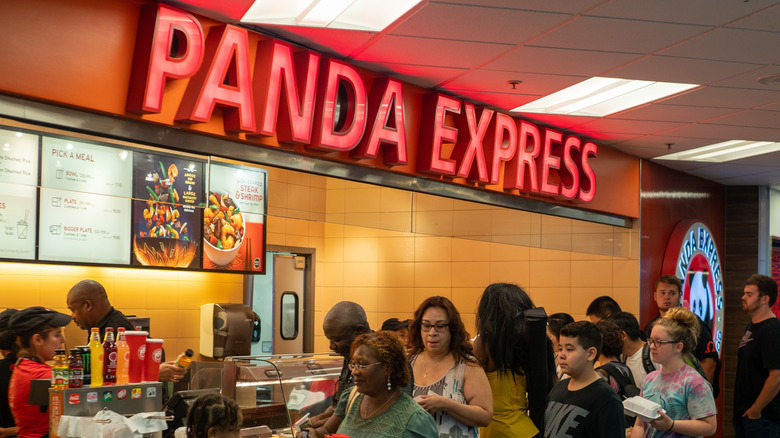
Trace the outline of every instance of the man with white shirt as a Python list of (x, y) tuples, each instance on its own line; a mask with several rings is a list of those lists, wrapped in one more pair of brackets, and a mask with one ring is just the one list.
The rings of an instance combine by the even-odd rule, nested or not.
[[(618, 312), (610, 316), (607, 320), (617, 325), (621, 331), (621, 338), (623, 341), (623, 353), (626, 365), (630, 368), (633, 375), (636, 386), (642, 388), (644, 379), (648, 373), (643, 363), (643, 348), (646, 348), (646, 344), (642, 337), (642, 332), (638, 322), (634, 315), (628, 312)], [(657, 368), (658, 364), (652, 364)]]

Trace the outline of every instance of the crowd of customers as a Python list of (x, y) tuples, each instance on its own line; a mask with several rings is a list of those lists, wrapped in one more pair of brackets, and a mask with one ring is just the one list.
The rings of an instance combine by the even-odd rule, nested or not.
[[(344, 300), (332, 307), (323, 320), (323, 329), (331, 350), (345, 358), (331, 406), (313, 419), (303, 435), (314, 438), (335, 434), (356, 438), (405, 437), (443, 438), (574, 437), (654, 438), (711, 436), (717, 431), (717, 397), (720, 362), (710, 330), (697, 315), (681, 305), (681, 282), (672, 276), (661, 276), (653, 294), (660, 313), (641, 331), (638, 319), (609, 296), (595, 298), (586, 311), (588, 320), (577, 321), (565, 312), (546, 315), (520, 286), (504, 283), (490, 284), (477, 302), (474, 337), (469, 334), (459, 311), (447, 297), (435, 296), (423, 300), (410, 320), (388, 319), (377, 333), (371, 329), (362, 306)], [(29, 402), (30, 380), (51, 378), (50, 362), (65, 340), (62, 328), (76, 318), (86, 327), (82, 310), (71, 308), (73, 316), (36, 306), (21, 310), (8, 309), (0, 313), (0, 391), (8, 396), (0, 397), (0, 436), (43, 437), (49, 433), (47, 411)], [(738, 350), (733, 425), (737, 437), (780, 437), (780, 323), (771, 310), (777, 298), (777, 283), (769, 277), (756, 274), (748, 279), (742, 299), (743, 310), (751, 319)], [(192, 404), (184, 431), (188, 437), (240, 436), (241, 412), (233, 401), (209, 393)], [(637, 395), (662, 407), (651, 417), (633, 416), (621, 402)]]

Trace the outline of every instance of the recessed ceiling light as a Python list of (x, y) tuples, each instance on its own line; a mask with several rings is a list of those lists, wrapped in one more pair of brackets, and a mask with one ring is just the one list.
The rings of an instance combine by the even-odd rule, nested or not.
[(373, 0), (256, 0), (241, 20), (241, 23), (287, 25), (313, 27), (322, 27), (352, 30), (380, 31), (392, 23), (422, 0), (396, 0), (380, 2)]
[(692, 84), (631, 80), (627, 79), (598, 77), (594, 77), (557, 92), (516, 108), (511, 111), (520, 112), (602, 117), (694, 88), (700, 85)]
[(780, 143), (776, 142), (762, 141), (732, 140), (697, 148), (656, 157), (656, 159), (663, 160), (693, 161), (704, 162), (712, 162), (719, 163), (780, 151)]

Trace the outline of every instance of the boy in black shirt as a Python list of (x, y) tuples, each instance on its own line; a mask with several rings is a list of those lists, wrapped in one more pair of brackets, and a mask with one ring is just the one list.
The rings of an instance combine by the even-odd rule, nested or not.
[(571, 377), (556, 384), (548, 396), (545, 417), (544, 438), (576, 438), (583, 437), (606, 438), (625, 438), (625, 421), (622, 404), (614, 390), (606, 383), (594, 369), (594, 363), (598, 358), (602, 344), (600, 333), (593, 323), (586, 321), (570, 323), (562, 328), (560, 338), (561, 351), (559, 355), (561, 370)]

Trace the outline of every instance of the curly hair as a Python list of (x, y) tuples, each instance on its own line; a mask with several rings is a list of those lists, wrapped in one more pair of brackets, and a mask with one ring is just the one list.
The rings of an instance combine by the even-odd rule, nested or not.
[(448, 327), (450, 334), (450, 344), (448, 347), (449, 352), (453, 354), (457, 361), (476, 363), (476, 360), (472, 354), (472, 347), (469, 335), (461, 318), (460, 314), (451, 301), (445, 297), (438, 296), (428, 298), (422, 302), (415, 312), (413, 321), (409, 324), (410, 342), (412, 348), (411, 355), (415, 355), (424, 351), (424, 345), (421, 332), (422, 320), (424, 314), (426, 310), (432, 307), (442, 308), (448, 316)]
[(358, 347), (365, 346), (377, 360), (389, 366), (390, 370), (389, 378), (393, 388), (402, 388), (408, 385), (410, 378), (408, 360), (402, 343), (395, 334), (385, 331), (379, 331), (358, 336), (353, 342), (351, 346), (350, 357), (352, 357)]
[(596, 325), (602, 337), (602, 345), (601, 354), (607, 357), (614, 357), (619, 358), (622, 353), (623, 342), (620, 336), (621, 329), (614, 323), (608, 320), (603, 320), (596, 323)]
[(682, 307), (676, 307), (669, 310), (664, 316), (656, 322), (655, 326), (661, 326), (667, 328), (671, 337), (675, 341), (684, 343), (682, 353), (687, 354), (696, 348), (700, 329), (700, 325), (698, 319), (695, 314), (686, 308)]
[(208, 430), (213, 427), (220, 431), (227, 432), (235, 432), (239, 430), (241, 426), (240, 413), (239, 406), (233, 401), (218, 394), (211, 393), (200, 396), (196, 399), (188, 411), (186, 422), (187, 426), (185, 435), (189, 438), (208, 438)]

